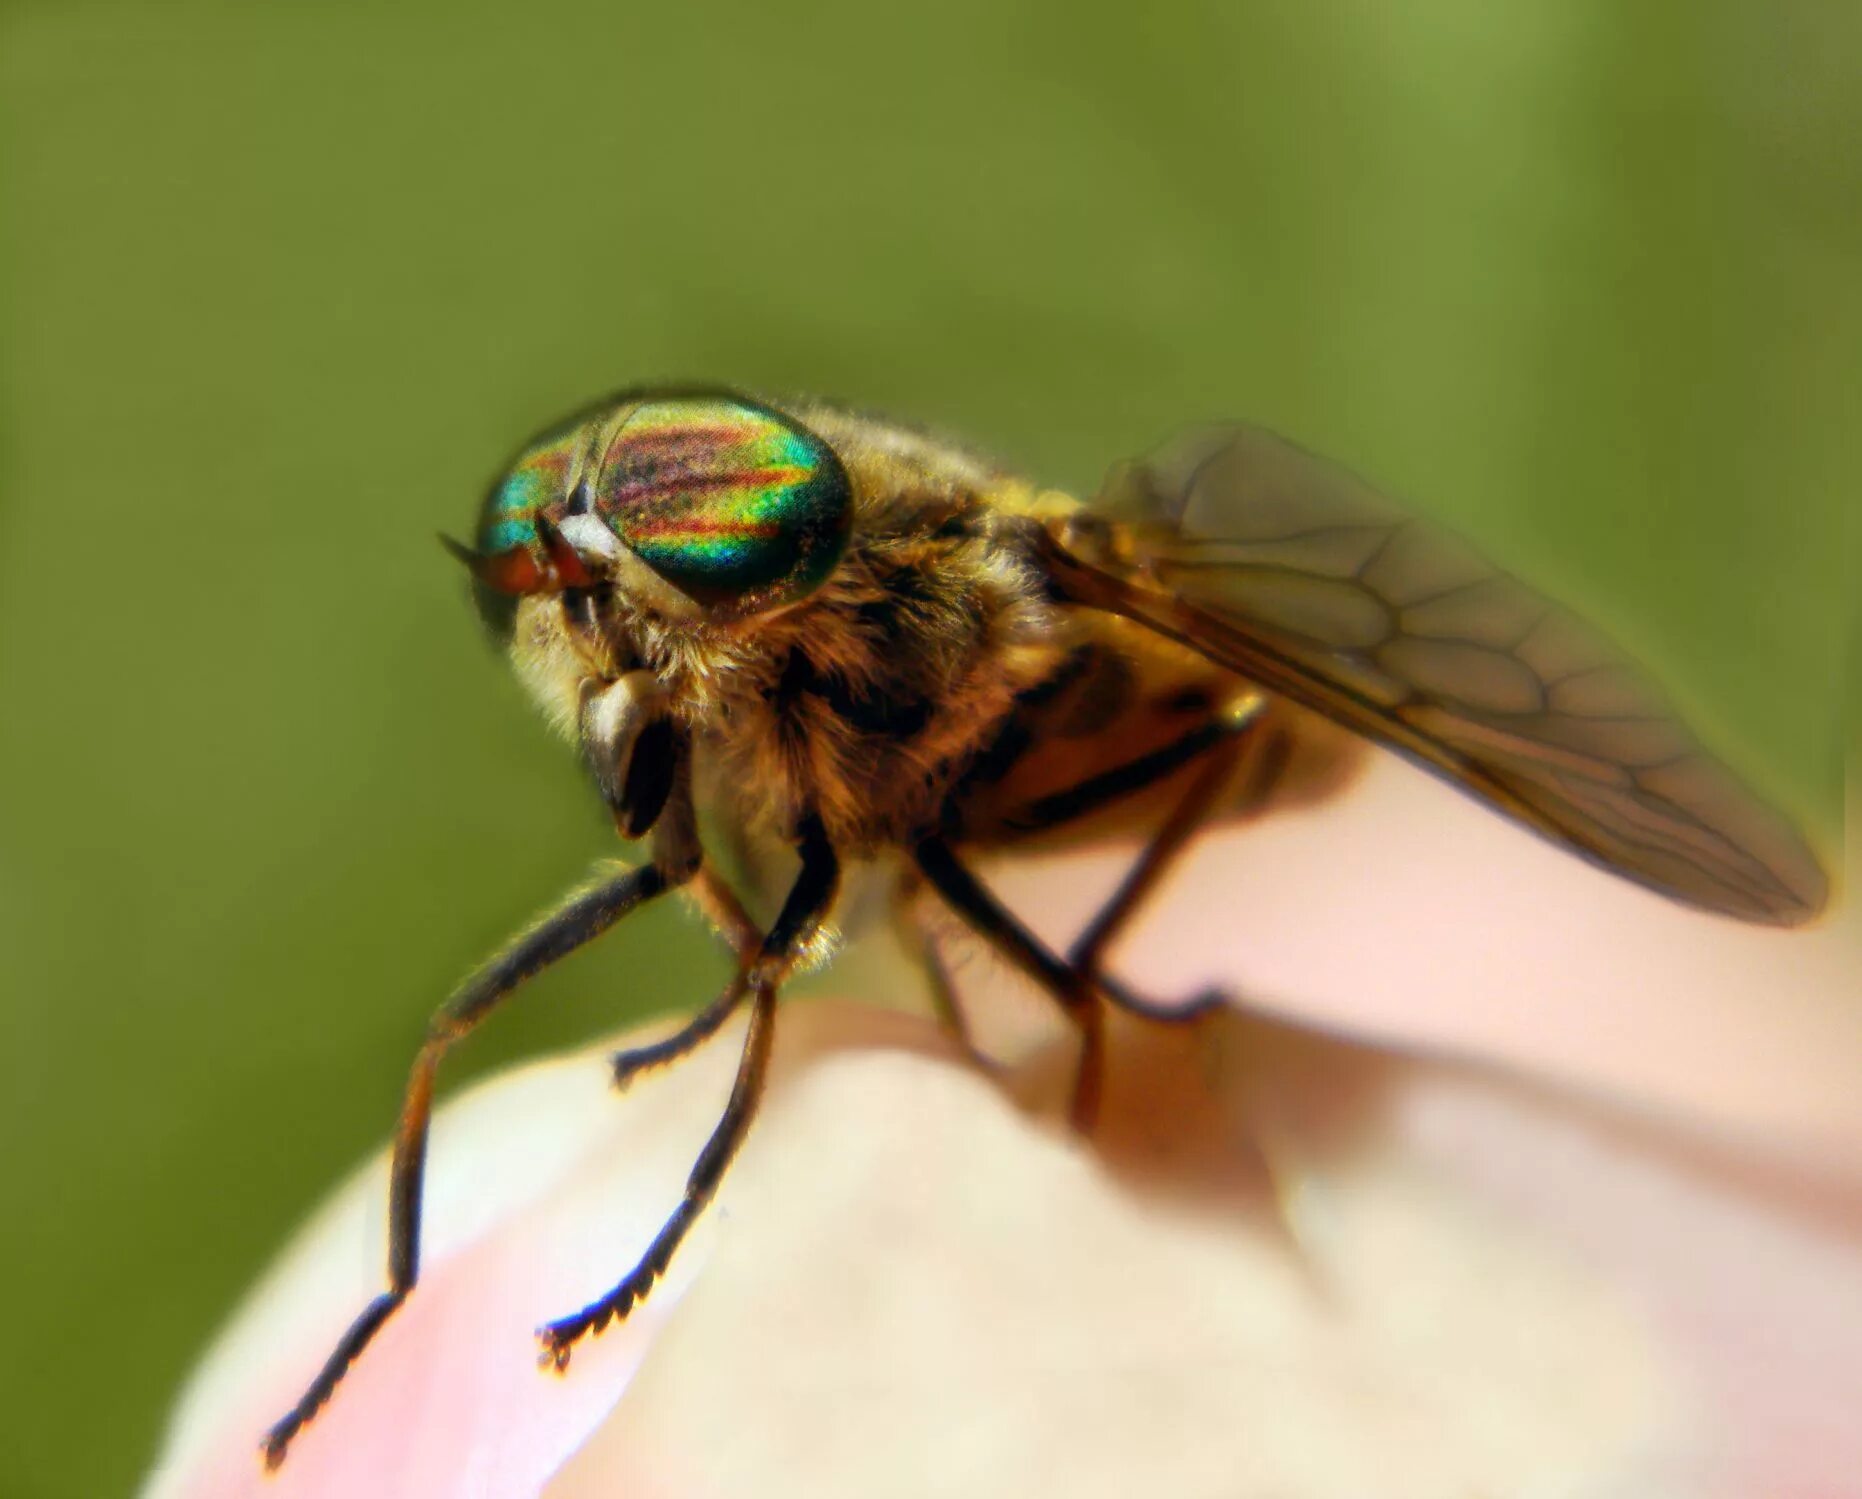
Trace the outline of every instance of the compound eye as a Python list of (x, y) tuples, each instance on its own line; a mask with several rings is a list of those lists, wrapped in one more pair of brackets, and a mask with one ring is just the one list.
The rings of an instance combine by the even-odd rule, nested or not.
[(628, 411), (607, 437), (592, 490), (593, 508), (624, 545), (665, 581), (715, 615), (738, 617), (795, 602), (825, 582), (845, 550), (851, 518), (851, 488), (844, 467), (829, 444), (786, 416), (741, 398), (721, 395), (646, 397)]
[(588, 575), (555, 531), (550, 512), (564, 510), (580, 452), (585, 445), (585, 425), (561, 424), (531, 441), (493, 485), (482, 503), (472, 548), (442, 537), (447, 549), (467, 567), (473, 578), (475, 599), (482, 619), (495, 640), (505, 642), (509, 638), (519, 596), (586, 584)]

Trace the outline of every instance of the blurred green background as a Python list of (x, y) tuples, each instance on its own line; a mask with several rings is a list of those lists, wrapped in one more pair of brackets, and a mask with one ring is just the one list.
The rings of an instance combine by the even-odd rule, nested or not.
[[(122, 1493), (147, 1461), (175, 1385), (242, 1287), (334, 1178), (385, 1135), (423, 1016), (465, 968), (613, 846), (591, 796), (483, 643), (435, 529), (463, 530), (490, 469), (531, 429), (613, 385), (667, 375), (827, 393), (949, 426), (1056, 482), (1090, 487), (1105, 465), (1189, 419), (1248, 413), (1354, 462), (1581, 604), (1656, 661), (1745, 764), (1827, 834), (1834, 829), (1862, 348), (1862, 114), (1849, 6), (1453, 0), (1164, 7), (951, 3), (905, 12), (853, 2), (800, 9), (744, 4), (466, 8), (11, 5), (0, 18), (0, 1043), (5, 1069), (1, 1494), (28, 1498)], [(471, 1049), (455, 1078), (700, 997), (716, 961), (672, 910), (647, 915), (542, 981)]]

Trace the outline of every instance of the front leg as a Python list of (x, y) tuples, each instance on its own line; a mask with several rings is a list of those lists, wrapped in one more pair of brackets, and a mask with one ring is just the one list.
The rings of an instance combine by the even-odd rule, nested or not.
[(413, 1290), (419, 1278), (422, 1200), (428, 1132), (436, 1076), (443, 1055), (524, 981), (609, 928), (627, 914), (683, 881), (692, 871), (655, 860), (578, 892), (472, 977), (434, 1016), (411, 1070), (394, 1139), (389, 1192), (388, 1289), (374, 1299), (345, 1332), (298, 1402), (267, 1432), (260, 1449), (267, 1470), (279, 1468), (299, 1431), (331, 1397), (348, 1369)]
[(414, 1289), (419, 1279), (423, 1194), (429, 1125), (438, 1070), (444, 1055), (524, 981), (599, 935), (635, 909), (698, 875), (704, 864), (692, 799), (689, 743), (667, 717), (647, 674), (635, 671), (617, 682), (591, 685), (584, 693), (581, 737), (620, 833), (631, 838), (652, 831), (652, 861), (576, 892), (465, 982), (433, 1017), (410, 1072), (393, 1142), (389, 1189), (388, 1286), (352, 1322), (296, 1404), (264, 1435), (260, 1450), (267, 1471), (280, 1467), (295, 1437), (334, 1393), (346, 1372)]
[(773, 1022), (778, 988), (831, 906), (839, 886), (839, 860), (817, 818), (810, 818), (797, 837), (803, 866), (774, 925), (764, 937), (758, 952), (700, 1018), (731, 1013), (747, 994), (753, 1007), (738, 1072), (723, 1114), (696, 1160), (680, 1201), (637, 1264), (609, 1293), (574, 1314), (539, 1328), (540, 1364), (562, 1372), (568, 1365), (573, 1347), (582, 1337), (600, 1332), (612, 1321), (626, 1316), (664, 1273), (685, 1236), (711, 1200), (750, 1127), (765, 1083), (773, 1038)]

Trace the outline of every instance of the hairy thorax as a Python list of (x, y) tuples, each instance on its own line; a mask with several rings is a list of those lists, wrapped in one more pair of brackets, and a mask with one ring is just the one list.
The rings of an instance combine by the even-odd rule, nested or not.
[(947, 534), (898, 538), (869, 545), (842, 570), (842, 578), (809, 605), (764, 627), (768, 648), (758, 661), (720, 681), (712, 708), (697, 727), (701, 767), (709, 764), (712, 805), (734, 806), (749, 829), (784, 834), (805, 811), (818, 812), (837, 847), (859, 855), (902, 840), (932, 824), (945, 798), (974, 757), (992, 740), (1020, 693), (1042, 679), (1064, 652), (1056, 611), (1040, 597), (1021, 561), (987, 536)]
[(803, 817), (818, 814), (836, 848), (858, 858), (931, 827), (946, 796), (1014, 709), (1018, 696), (1051, 674), (1070, 648), (1070, 624), (1048, 600), (993, 489), (998, 482), (986, 469), (945, 461), (912, 463), (893, 432), (886, 452), (864, 450), (858, 424), (834, 435), (854, 477), (859, 510), (854, 543), (830, 582), (793, 608), (721, 625), (666, 617), (618, 592), (525, 599), (519, 607), (510, 649), (520, 676), (559, 727), (573, 737), (583, 695), (628, 670), (645, 666), (661, 682), (695, 746), (694, 774), (702, 802), (749, 838), (789, 838)]

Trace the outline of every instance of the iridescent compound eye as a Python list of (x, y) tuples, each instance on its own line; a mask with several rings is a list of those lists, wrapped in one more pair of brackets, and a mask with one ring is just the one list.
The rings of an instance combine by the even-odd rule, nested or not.
[(577, 559), (565, 553), (550, 528), (549, 513), (566, 510), (574, 473), (587, 442), (587, 426), (580, 420), (558, 425), (531, 442), (491, 488), (481, 506), (473, 547), (468, 548), (442, 535), (443, 544), (471, 571), (476, 608), (495, 641), (503, 643), (509, 639), (519, 596), (561, 589), (570, 580), (562, 576), (562, 562), (579, 569)]
[(715, 613), (744, 615), (795, 602), (821, 585), (845, 549), (851, 517), (851, 491), (847, 475), (836, 453), (816, 435), (778, 413), (735, 396), (650, 396), (627, 408), (606, 434), (591, 480), (592, 507), (623, 545), (675, 589)]
[(555, 565), (561, 547), (551, 547), (548, 517), (565, 510), (576, 462), (586, 442), (586, 428), (578, 425), (542, 436), (525, 451), (488, 494), (480, 513), (476, 539), (477, 559), (473, 567), (482, 583), (496, 592), (511, 595), (553, 590), (563, 585)]
[(845, 550), (851, 522), (851, 486), (835, 450), (793, 419), (736, 395), (652, 393), (581, 414), (534, 439), (487, 494), (472, 550), (447, 543), (473, 572), (480, 610), (496, 635), (508, 635), (517, 597), (583, 587), (605, 580), (628, 586), (623, 556), (665, 607), (692, 605), (714, 618), (738, 618), (797, 601), (825, 582)]

